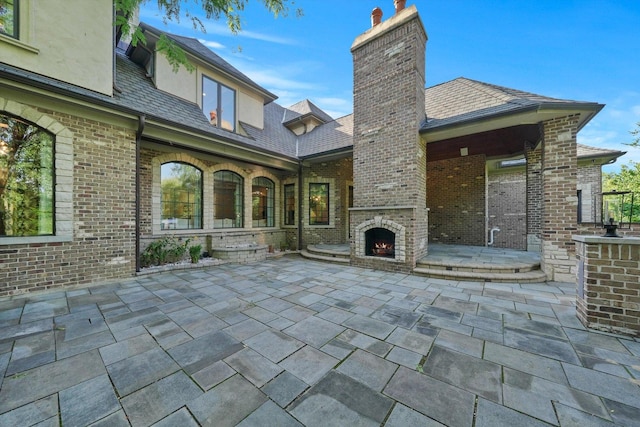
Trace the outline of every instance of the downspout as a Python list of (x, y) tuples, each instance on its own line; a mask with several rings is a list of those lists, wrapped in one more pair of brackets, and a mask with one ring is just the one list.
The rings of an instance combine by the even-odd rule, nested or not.
[(490, 238), (488, 244), (488, 246), (493, 246), (494, 244), (494, 234), (495, 232), (499, 232), (501, 231), (500, 228), (496, 227), (492, 227), (490, 231)]
[(140, 272), (140, 187), (141, 183), (140, 170), (140, 146), (145, 125), (145, 115), (143, 114), (138, 117), (138, 127), (135, 140), (135, 264), (136, 272)]
[(303, 246), (303, 238), (302, 234), (303, 226), (303, 212), (304, 208), (303, 197), (304, 193), (303, 188), (303, 169), (302, 160), (298, 160), (298, 199), (299, 203), (298, 210), (299, 208), (298, 221), (298, 238), (297, 247), (298, 251), (302, 250)]

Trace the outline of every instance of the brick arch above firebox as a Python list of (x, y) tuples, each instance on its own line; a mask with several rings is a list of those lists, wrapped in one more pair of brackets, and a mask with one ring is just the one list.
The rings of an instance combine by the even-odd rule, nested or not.
[(398, 223), (389, 219), (385, 219), (381, 216), (375, 216), (373, 219), (367, 220), (361, 223), (355, 227), (355, 251), (356, 257), (366, 257), (366, 232), (375, 228), (380, 228), (388, 230), (395, 234), (395, 258), (380, 258), (385, 261), (394, 262), (405, 262), (406, 258), (406, 227), (405, 227)]

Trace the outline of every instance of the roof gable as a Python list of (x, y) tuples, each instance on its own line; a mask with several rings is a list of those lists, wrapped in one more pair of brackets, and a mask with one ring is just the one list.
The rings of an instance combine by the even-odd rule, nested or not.
[[(163, 34), (178, 44), (181, 48), (201, 61), (212, 69), (225, 75), (229, 78), (238, 82), (260, 93), (265, 99), (265, 104), (276, 100), (277, 96), (256, 83), (247, 76), (204, 45), (197, 38), (186, 37), (166, 32), (144, 23), (140, 23), (139, 25), (143, 32), (148, 32), (158, 37)], [(139, 44), (137, 47), (130, 48), (127, 52), (128, 56), (135, 57), (137, 49), (147, 49)]]

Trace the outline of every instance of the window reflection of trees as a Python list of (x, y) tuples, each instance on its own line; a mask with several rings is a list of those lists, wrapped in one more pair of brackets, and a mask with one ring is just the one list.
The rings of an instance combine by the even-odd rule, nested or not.
[(202, 228), (202, 171), (189, 164), (177, 162), (171, 162), (161, 165), (161, 185), (162, 189), (161, 206), (162, 215), (161, 224), (161, 229), (193, 229)]
[(267, 178), (263, 177), (259, 177), (254, 179), (252, 183), (252, 213), (253, 227), (273, 227), (275, 224), (274, 218), (275, 186), (274, 182)]
[(243, 228), (243, 178), (235, 172), (225, 170), (214, 172), (214, 228)]
[(311, 183), (309, 186), (309, 225), (329, 225), (329, 183)]
[(21, 236), (52, 235), (54, 231), (54, 188), (53, 183), (54, 163), (53, 159), (54, 147), (54, 136), (44, 129), (12, 116), (0, 113), (0, 236)]

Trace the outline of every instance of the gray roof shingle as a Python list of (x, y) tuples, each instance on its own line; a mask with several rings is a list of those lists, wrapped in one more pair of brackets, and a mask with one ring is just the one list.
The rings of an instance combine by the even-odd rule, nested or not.
[(344, 149), (350, 149), (353, 145), (353, 115), (350, 114), (317, 127), (307, 134), (302, 135), (299, 139), (299, 156), (304, 157)]
[(545, 104), (552, 104), (593, 106), (595, 103), (561, 99), (549, 97), (460, 77), (456, 79), (434, 86), (427, 88), (425, 92), (425, 107), (427, 119), (422, 128), (423, 130), (434, 129), (440, 127), (517, 111), (526, 108), (531, 108)]

